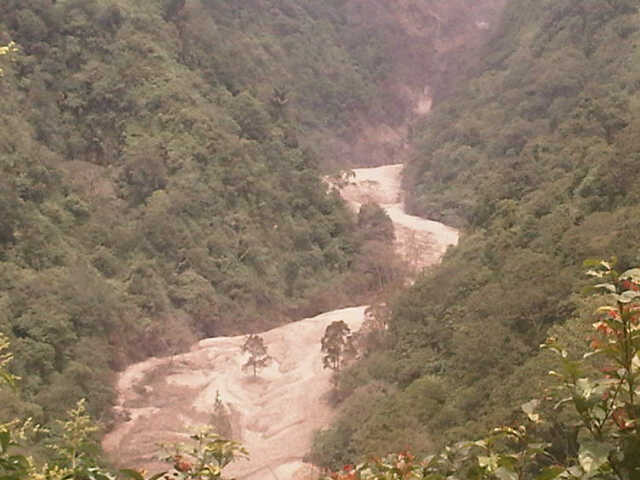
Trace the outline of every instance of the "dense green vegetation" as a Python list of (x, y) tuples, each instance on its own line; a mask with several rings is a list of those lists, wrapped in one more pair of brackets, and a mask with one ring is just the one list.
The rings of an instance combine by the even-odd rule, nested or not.
[[(146, 355), (177, 352), (198, 337), (255, 331), (350, 301), (398, 280), (396, 265), (387, 261), (393, 236), (387, 216), (375, 205), (365, 205), (356, 220), (320, 179), (320, 165), (331, 163), (321, 141), (353, 135), (352, 117), (359, 114), (401, 125), (405, 121), (410, 97), (381, 87), (395, 70), (414, 89), (420, 89), (441, 33), (453, 39), (460, 33), (443, 22), (434, 2), (420, 4), (428, 33), (411, 38), (396, 22), (411, 22), (412, 15), (396, 18), (374, 1), (369, 25), (359, 2), (284, 0), (234, 2), (221, 0), (7, 0), (0, 4), (0, 45), (15, 43), (17, 51), (0, 49), (0, 333), (7, 334), (16, 357), (10, 369), (22, 377), (22, 394), (0, 390), (0, 421), (28, 414), (49, 425), (84, 396), (90, 412), (103, 419), (113, 396), (110, 385), (114, 370)], [(574, 294), (584, 285), (576, 279), (582, 259), (616, 253), (621, 271), (640, 262), (635, 233), (640, 225), (638, 153), (640, 133), (640, 20), (635, 0), (512, 0), (466, 80), (452, 94), (446, 73), (434, 80), (439, 93), (433, 114), (410, 128), (414, 155), (405, 176), (410, 211), (461, 227), (465, 233), (459, 246), (449, 251), (441, 266), (425, 273), (393, 302), (388, 332), (359, 363), (336, 376), (336, 396), (343, 411), (334, 426), (318, 435), (311, 457), (321, 465), (337, 466), (367, 455), (410, 448), (419, 455), (454, 440), (471, 438), (515, 417), (521, 403), (544, 390), (552, 356), (537, 349), (549, 334), (561, 336), (579, 352), (585, 349), (584, 315), (596, 305)], [(544, 441), (571, 438), (565, 430), (544, 433)], [(485, 464), (483, 474), (502, 479), (495, 464)], [(622, 428), (611, 410), (606, 420)], [(588, 419), (601, 422), (592, 405)], [(418, 58), (414, 69), (400, 66)]]
[(594, 306), (574, 295), (582, 286), (578, 274), (583, 259), (616, 253), (622, 270), (640, 261), (637, 240), (640, 218), (638, 136), (640, 125), (640, 35), (637, 2), (598, 0), (512, 0), (468, 80), (460, 83), (456, 93), (437, 104), (431, 116), (413, 127), (414, 158), (404, 173), (411, 211), (462, 227), (465, 232), (458, 247), (449, 251), (440, 267), (426, 273), (395, 301), (386, 348), (373, 354), (339, 378), (343, 413), (333, 426), (318, 436), (312, 457), (322, 464), (336, 467), (366, 455), (410, 449), (420, 454), (451, 440), (482, 435), (488, 428), (511, 420), (519, 405), (542, 390), (550, 364), (548, 356), (537, 349), (550, 332), (564, 331), (571, 342), (584, 348), (586, 334), (577, 318)]
[[(540, 392), (541, 396), (520, 405), (526, 422), (496, 427), (481, 439), (460, 441), (422, 459), (418, 459), (408, 451), (369, 459), (356, 465), (350, 465), (322, 480), (451, 480), (461, 478), (480, 480), (536, 480), (571, 479), (634, 480), (640, 476), (640, 432), (638, 398), (640, 339), (640, 269), (634, 268), (621, 273), (614, 270), (610, 262), (593, 260), (585, 263), (591, 267), (586, 273), (595, 280), (591, 290), (607, 303), (589, 316), (597, 320), (592, 327), (594, 335), (587, 352), (581, 356), (567, 349), (564, 338), (549, 337), (541, 347), (555, 356), (554, 369), (548, 373), (555, 378), (554, 389)], [(579, 326), (580, 331), (587, 331), (589, 327)]]
[[(520, 405), (528, 423), (494, 428), (486, 437), (473, 441), (460, 441), (420, 460), (407, 451), (369, 459), (356, 465), (348, 465), (322, 480), (453, 480), (460, 478), (483, 480), (538, 480), (571, 479), (636, 480), (640, 472), (640, 422), (639, 390), (640, 365), (640, 268), (633, 268), (621, 273), (614, 270), (610, 262), (594, 260), (586, 263), (592, 268), (586, 273), (596, 280), (590, 290), (600, 294), (599, 299), (609, 303), (595, 310), (595, 334), (587, 352), (579, 357), (564, 346), (565, 338), (549, 337), (541, 347), (554, 354), (556, 370), (548, 372), (557, 379), (555, 393), (544, 391), (544, 396)], [(0, 424), (0, 480), (80, 479), (99, 480), (145, 480), (146, 472), (129, 469), (113, 472), (101, 465), (95, 457), (97, 428), (87, 413), (83, 400), (69, 412), (67, 420), (58, 422), (59, 434), (48, 446), (49, 454), (47, 463), (39, 464), (21, 452), (29, 443), (29, 437), (43, 432), (28, 422)], [(164, 446), (166, 462), (173, 465), (170, 470), (154, 474), (147, 479), (223, 479), (223, 468), (236, 459), (248, 454), (238, 443), (226, 440), (206, 427), (191, 434), (189, 442)], [(0, 334), (0, 387), (15, 386), (16, 379), (6, 368), (12, 359), (6, 338)], [(224, 409), (218, 398), (215, 405)]]
[(21, 399), (8, 392), (0, 392), (0, 419), (26, 413), (45, 423), (63, 413), (81, 397), (87, 397), (89, 411), (100, 416), (112, 400), (112, 371), (146, 355), (175, 353), (199, 337), (256, 331), (351, 301), (379, 284), (379, 278), (369, 281), (361, 252), (369, 240), (337, 195), (320, 180), (321, 154), (308, 143), (309, 132), (338, 135), (347, 124), (349, 114), (375, 95), (377, 73), (362, 67), (340, 41), (340, 1), (306, 2), (291, 0), (256, 2), (145, 0), (7, 0), (0, 3), (0, 28), (2, 45), (14, 40), (17, 51), (2, 57), (3, 76), (0, 85), (0, 331), (8, 335), (16, 356), (11, 369), (24, 379)]
[[(112, 400), (112, 372), (146, 355), (178, 352), (200, 336), (252, 332), (349, 302), (398, 278), (396, 266), (386, 263), (392, 249), (366, 228), (376, 228), (376, 210), (368, 210), (357, 224), (336, 195), (319, 180), (320, 167), (337, 164), (336, 152), (353, 139), (365, 118), (402, 125), (413, 105), (403, 88), (390, 88), (394, 81), (421, 92), (427, 71), (435, 71), (436, 43), (444, 45), (473, 21), (463, 15), (471, 3), (474, 13), (485, 8), (467, 0), (450, 1), (445, 9), (433, 0), (399, 10), (380, 0), (366, 8), (354, 1), (269, 0), (238, 2), (220, 0), (4, 0), (0, 5), (0, 45), (16, 45), (10, 59), (3, 55), (0, 95), (0, 330), (10, 337), (16, 356), (12, 369), (25, 378), (22, 399), (0, 393), (0, 419), (24, 412), (46, 423), (86, 396), (91, 413), (102, 415)], [(399, 24), (414, 17), (421, 20), (407, 29)], [(438, 73), (439, 84), (447, 84), (447, 74)], [(501, 0), (487, 0), (486, 5), (499, 5)]]

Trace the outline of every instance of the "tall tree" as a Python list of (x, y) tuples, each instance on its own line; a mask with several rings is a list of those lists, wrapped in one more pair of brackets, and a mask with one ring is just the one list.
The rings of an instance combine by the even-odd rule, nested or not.
[(252, 368), (254, 378), (257, 376), (257, 371), (267, 366), (271, 359), (267, 352), (267, 347), (265, 346), (263, 338), (255, 334), (251, 334), (246, 337), (245, 342), (242, 347), (242, 353), (249, 353), (249, 358), (242, 368), (245, 371)]
[(369, 202), (361, 205), (357, 219), (357, 224), (359, 228), (360, 234), (365, 241), (373, 240), (390, 243), (395, 239), (394, 225), (391, 219), (387, 213), (378, 203), (373, 202)]
[(351, 331), (349, 327), (345, 322), (340, 320), (332, 322), (326, 329), (323, 337), (321, 340), (321, 350), (324, 354), (323, 359), (323, 364), (324, 368), (330, 368), (335, 371), (339, 371), (344, 363), (345, 355), (349, 352), (353, 351), (353, 347)]

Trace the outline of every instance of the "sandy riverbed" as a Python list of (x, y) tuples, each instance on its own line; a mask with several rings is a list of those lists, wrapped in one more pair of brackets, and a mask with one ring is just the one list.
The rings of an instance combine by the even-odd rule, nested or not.
[[(210, 422), (217, 394), (232, 413), (234, 437), (248, 449), (251, 460), (235, 462), (227, 471), (242, 480), (287, 480), (307, 478), (308, 467), (301, 461), (309, 448), (313, 431), (330, 423), (333, 412), (326, 400), (329, 391), (331, 372), (322, 367), (320, 340), (326, 327), (335, 320), (343, 320), (355, 331), (364, 321), (366, 306), (331, 311), (265, 332), (262, 336), (274, 361), (255, 378), (242, 372), (241, 366), (247, 358), (241, 353), (242, 336), (205, 339), (193, 346), (190, 352), (167, 358), (153, 358), (131, 366), (119, 376), (117, 387), (119, 397), (118, 406), (122, 419), (104, 439), (103, 447), (110, 456), (123, 465), (143, 467), (151, 471), (160, 470), (164, 466), (157, 461), (158, 443), (184, 440), (191, 428)], [(355, 178), (341, 191), (344, 197), (356, 210), (362, 203), (373, 200), (380, 203), (395, 224), (397, 248), (417, 269), (438, 263), (447, 247), (457, 243), (458, 231), (442, 224), (405, 214), (401, 194), (401, 164), (375, 168), (354, 170)]]

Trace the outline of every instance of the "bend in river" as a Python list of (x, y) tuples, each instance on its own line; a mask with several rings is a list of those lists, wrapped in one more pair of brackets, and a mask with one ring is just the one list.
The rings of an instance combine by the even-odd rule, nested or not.
[[(105, 438), (103, 444), (105, 450), (120, 463), (161, 471), (163, 467), (154, 457), (159, 442), (183, 441), (193, 427), (210, 423), (218, 395), (229, 410), (235, 439), (241, 442), (250, 453), (250, 461), (237, 461), (227, 471), (239, 479), (255, 480), (304, 478), (305, 465), (302, 461), (310, 446), (313, 431), (328, 425), (334, 413), (325, 399), (331, 388), (331, 372), (323, 368), (320, 347), (320, 340), (326, 327), (335, 320), (344, 320), (354, 332), (364, 323), (366, 305), (332, 311), (307, 319), (282, 326), (261, 334), (274, 361), (255, 378), (242, 373), (241, 367), (247, 358), (241, 353), (244, 336), (205, 339), (193, 346), (190, 352), (167, 358), (152, 358), (129, 367), (119, 376), (117, 387), (119, 396), (118, 407), (121, 419)], [(402, 164), (374, 168), (356, 169), (353, 182), (342, 190), (343, 197), (355, 208), (368, 201), (377, 201), (386, 211), (396, 227), (396, 247), (417, 268), (438, 263), (449, 245), (456, 245), (459, 232), (440, 223), (404, 214), (400, 178)]]

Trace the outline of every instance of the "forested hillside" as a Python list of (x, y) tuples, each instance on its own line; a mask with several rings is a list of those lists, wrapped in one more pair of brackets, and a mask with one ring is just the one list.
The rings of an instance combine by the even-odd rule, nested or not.
[(100, 415), (112, 400), (112, 371), (146, 355), (167, 355), (188, 347), (196, 338), (257, 330), (349, 301), (370, 289), (359, 250), (364, 239), (342, 201), (320, 181), (319, 149), (301, 146), (311, 128), (337, 132), (347, 124), (349, 113), (375, 94), (374, 74), (362, 68), (340, 42), (334, 26), (341, 20), (332, 2), (258, 2), (196, 1), (8, 0), (0, 3), (0, 44), (14, 41), (18, 49), (2, 59), (4, 74), (0, 82), (0, 331), (8, 335), (15, 355), (14, 372), (22, 377), (22, 401), (3, 391), (0, 418), (26, 413), (45, 423), (85, 396), (93, 413)]
[(497, 425), (510, 423), (524, 401), (543, 392), (550, 359), (537, 348), (549, 333), (561, 332), (578, 351), (585, 347), (592, 322), (575, 320), (592, 310), (594, 303), (580, 298), (582, 262), (587, 258), (617, 256), (620, 271), (640, 261), (637, 242), (640, 219), (638, 136), (640, 125), (640, 34), (637, 2), (621, 0), (512, 0), (467, 81), (459, 83), (455, 93), (435, 106), (430, 116), (413, 127), (414, 157), (404, 173), (410, 211), (465, 228), (459, 247), (450, 250), (440, 267), (425, 274), (394, 302), (387, 348), (371, 355), (339, 378), (343, 414), (333, 427), (319, 434), (312, 459), (333, 467), (369, 455), (411, 449), (420, 454), (453, 439), (471, 439)]
[[(409, 211), (462, 228), (462, 239), (438, 267), (425, 272), (385, 308), (374, 309), (389, 327), (363, 359), (337, 376), (333, 398), (342, 412), (333, 426), (318, 434), (310, 458), (319, 465), (334, 467), (368, 456), (409, 449), (421, 455), (452, 440), (469, 439), (515, 420), (522, 402), (547, 393), (547, 372), (555, 363), (538, 347), (550, 335), (564, 339), (577, 354), (583, 352), (593, 323), (584, 319), (601, 301), (583, 297), (582, 262), (587, 258), (616, 256), (617, 271), (640, 264), (636, 233), (640, 225), (639, 166), (640, 102), (640, 17), (636, 0), (510, 0), (498, 21), (496, 14), (505, 1), (362, 0), (5, 0), (0, 3), (0, 46), (16, 43), (0, 56), (0, 329), (16, 358), (10, 365), (0, 336), (0, 375), (7, 364), (21, 378), (20, 393), (0, 389), (0, 461), (8, 450), (6, 420), (28, 416), (48, 425), (83, 396), (93, 416), (108, 422), (114, 371), (149, 355), (174, 355), (202, 337), (253, 332), (365, 298), (381, 286), (371, 266), (377, 233), (363, 210), (360, 223), (320, 178), (330, 168), (411, 159), (404, 176)], [(604, 415), (590, 406), (577, 413), (618, 428), (613, 438), (630, 438), (622, 459), (637, 458), (640, 413), (634, 404), (638, 365), (637, 305), (619, 302), (598, 325), (611, 353), (634, 352), (617, 374), (631, 399), (620, 411), (604, 379)], [(577, 430), (560, 418), (544, 441), (564, 443), (561, 462), (577, 455)], [(639, 272), (621, 282), (605, 262), (608, 290), (637, 301)], [(417, 121), (416, 103), (429, 100), (434, 94), (433, 112)], [(621, 459), (599, 455), (613, 466)], [(516, 478), (491, 474), (482, 478)]]
[(381, 0), (367, 6), (356, 0), (262, 0), (238, 2), (219, 0), (6, 0), (0, 3), (0, 46), (15, 42), (16, 50), (2, 58), (3, 77), (0, 82), (0, 332), (8, 334), (16, 359), (11, 368), (24, 379), (22, 400), (2, 392), (0, 417), (29, 413), (45, 423), (85, 396), (92, 414), (101, 415), (112, 401), (112, 373), (134, 359), (177, 352), (204, 336), (250, 332), (350, 302), (377, 287), (364, 248), (367, 237), (340, 200), (319, 180), (322, 168), (372, 160), (377, 144), (352, 157), (349, 150), (363, 128), (383, 121), (389, 129), (405, 123), (426, 81), (444, 86), (461, 65), (455, 55), (446, 64), (444, 52), (461, 48), (464, 31), (478, 38), (484, 34), (474, 23), (493, 13), (503, 0), (473, 2), (458, 0), (445, 6), (430, 0), (400, 3), (394, 9)]

